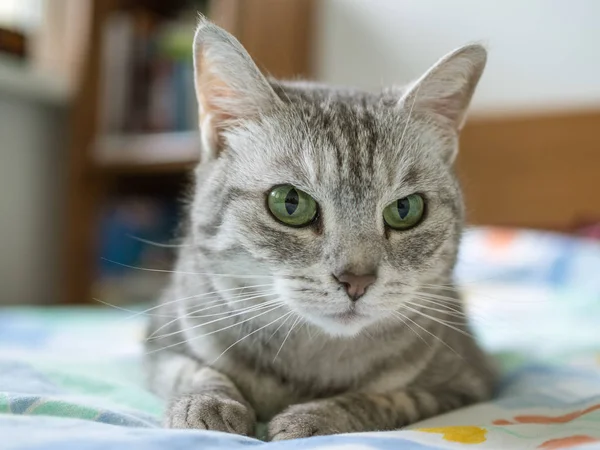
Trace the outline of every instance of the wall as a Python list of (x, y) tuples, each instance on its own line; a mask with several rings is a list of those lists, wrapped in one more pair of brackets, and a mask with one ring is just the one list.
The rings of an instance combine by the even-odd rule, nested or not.
[(430, 65), (450, 50), (469, 42), (480, 41), (488, 46), (490, 53), (489, 64), (473, 103), (474, 109), (481, 113), (511, 112), (560, 108), (587, 108), (600, 105), (600, 25), (600, 0), (506, 0), (502, 1), (456, 0), (319, 0), (320, 12), (317, 31), (315, 64), (318, 79), (328, 82), (373, 88), (390, 83), (400, 84), (420, 75)]
[(58, 300), (57, 284), (61, 267), (60, 241), (62, 228), (65, 166), (64, 143), (64, 133), (66, 114), (64, 107), (22, 93), (15, 93), (16, 89), (5, 90), (6, 85), (1, 84), (0, 92), (0, 304), (15, 303), (25, 304), (34, 303), (52, 303)]

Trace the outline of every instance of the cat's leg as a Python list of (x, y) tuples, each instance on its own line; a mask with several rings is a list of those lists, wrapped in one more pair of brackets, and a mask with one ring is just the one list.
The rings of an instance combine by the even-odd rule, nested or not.
[(471, 378), (469, 383), (465, 381), (458, 386), (433, 389), (412, 388), (384, 393), (376, 392), (358, 392), (343, 394), (334, 397), (291, 406), (273, 418), (269, 424), (269, 436), (271, 440), (282, 440), (342, 433), (394, 430), (424, 419), (488, 398), (491, 392), (489, 383), (482, 379), (475, 380)]
[[(290, 406), (271, 420), (268, 427), (269, 437), (273, 440), (282, 440), (321, 435), (344, 433), (395, 430), (419, 421), (481, 401), (487, 400), (492, 396), (497, 374), (489, 360), (476, 345), (469, 339), (460, 347), (469, 354), (468, 361), (453, 352), (437, 352), (432, 365), (417, 376), (407, 387), (402, 380), (404, 371), (402, 366), (379, 375), (362, 388), (332, 397)], [(447, 339), (453, 345), (459, 344)]]
[(394, 430), (426, 418), (463, 406), (466, 402), (460, 396), (447, 393), (442, 396), (431, 394), (424, 391), (400, 391), (386, 394), (353, 393), (292, 406), (273, 418), (268, 427), (270, 440), (282, 440), (302, 438), (313, 436), (345, 433)]
[(159, 395), (169, 400), (164, 420), (165, 427), (174, 428), (189, 428), (221, 431), (247, 435), (253, 435), (256, 421), (255, 412), (242, 395), (230, 378), (220, 372), (184, 355), (164, 351), (150, 356), (147, 362), (150, 376), (149, 383), (152, 390)]

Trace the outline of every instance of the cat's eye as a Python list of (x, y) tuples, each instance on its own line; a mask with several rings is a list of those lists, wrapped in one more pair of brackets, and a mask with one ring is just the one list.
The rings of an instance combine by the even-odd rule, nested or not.
[(308, 225), (313, 222), (317, 215), (317, 203), (313, 198), (304, 192), (290, 185), (281, 185), (273, 188), (268, 195), (267, 204), (271, 213), (277, 220), (286, 225), (294, 227), (300, 227)]
[(397, 200), (388, 205), (383, 212), (384, 221), (389, 227), (398, 230), (406, 230), (415, 226), (421, 221), (424, 213), (424, 200), (422, 196), (418, 194), (413, 194)]

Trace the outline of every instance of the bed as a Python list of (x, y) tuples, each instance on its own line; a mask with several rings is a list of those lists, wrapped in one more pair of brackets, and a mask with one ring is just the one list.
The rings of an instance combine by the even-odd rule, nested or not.
[(1, 449), (160, 449), (234, 449), (263, 447), (270, 450), (297, 449), (325, 450), (412, 449), (548, 449), (581, 448), (600, 449), (600, 243), (596, 241), (522, 230), (475, 228), (466, 233), (459, 259), (457, 278), (464, 288), (475, 332), (484, 346), (495, 355), (503, 374), (496, 400), (446, 414), (397, 431), (323, 437), (277, 443), (213, 432), (161, 429), (159, 422), (163, 403), (143, 388), (140, 360), (144, 317), (118, 310), (93, 308), (7, 309), (0, 311), (0, 445)]

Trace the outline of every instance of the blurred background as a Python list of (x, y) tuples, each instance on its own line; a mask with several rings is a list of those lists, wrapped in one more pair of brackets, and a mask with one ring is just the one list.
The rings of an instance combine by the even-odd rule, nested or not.
[(94, 303), (94, 298), (116, 305), (155, 298), (164, 282), (164, 274), (135, 270), (127, 266), (168, 269), (173, 259), (177, 223), (193, 166), (199, 157), (190, 49), (198, 11), (204, 14), (237, 36), (262, 69), (279, 78), (305, 78), (375, 90), (386, 84), (403, 84), (416, 77), (447, 52), (474, 40), (487, 45), (491, 55), (462, 138), (457, 169), (465, 189), (469, 224), (542, 229), (598, 237), (600, 220), (600, 31), (600, 3), (595, 0), (541, 0), (490, 2), (467, 0), (204, 0), (0, 0), (0, 304), (57, 304)]

